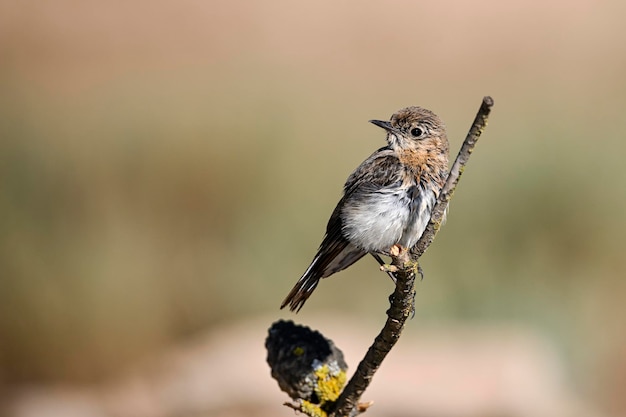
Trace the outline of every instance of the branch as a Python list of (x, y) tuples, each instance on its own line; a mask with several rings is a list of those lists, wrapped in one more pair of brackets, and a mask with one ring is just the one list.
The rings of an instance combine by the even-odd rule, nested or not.
[(433, 209), (429, 223), (417, 244), (410, 250), (396, 247), (397, 251), (392, 254), (392, 264), (400, 269), (395, 273), (397, 279), (395, 291), (390, 298), (391, 306), (387, 312), (388, 318), (383, 328), (369, 349), (335, 404), (332, 416), (356, 416), (361, 412), (358, 402), (362, 394), (368, 386), (378, 368), (388, 353), (398, 340), (407, 318), (414, 312), (415, 278), (418, 272), (418, 261), (421, 256), (431, 244), (441, 225), (446, 209), (476, 143), (486, 126), (489, 114), (494, 103), (492, 97), (486, 96), (483, 101), (465, 140), (450, 171), (446, 182)]
[(420, 239), (411, 251), (411, 255), (417, 259), (425, 252), (432, 242), (441, 225), (446, 210), (470, 156), (479, 138), (487, 125), (487, 120), (494, 102), (490, 96), (485, 96), (470, 129), (463, 143), (455, 161), (448, 175), (447, 180), (442, 189), (438, 198), (437, 202), (432, 211), (430, 221), (428, 225)]

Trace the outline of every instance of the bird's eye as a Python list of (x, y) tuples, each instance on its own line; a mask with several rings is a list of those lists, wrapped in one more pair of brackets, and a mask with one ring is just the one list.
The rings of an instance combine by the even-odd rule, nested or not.
[(423, 135), (424, 134), (424, 130), (418, 127), (416, 127), (410, 130), (411, 135), (415, 137), (419, 137)]

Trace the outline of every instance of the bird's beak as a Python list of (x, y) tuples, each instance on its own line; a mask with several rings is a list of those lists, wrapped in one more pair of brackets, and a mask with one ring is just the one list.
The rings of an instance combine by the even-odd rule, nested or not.
[(370, 120), (369, 122), (388, 131), (389, 132), (391, 132), (395, 130), (389, 121), (374, 120)]

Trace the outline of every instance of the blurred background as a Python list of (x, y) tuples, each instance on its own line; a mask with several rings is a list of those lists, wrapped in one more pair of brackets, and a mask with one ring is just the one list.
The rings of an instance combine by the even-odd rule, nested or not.
[(271, 321), (283, 317), (317, 328), (344, 350), (352, 371), (383, 322), (392, 284), (370, 258), (322, 283), (298, 317), (277, 307), (311, 260), (348, 174), (384, 141), (384, 133), (366, 121), (387, 118), (400, 107), (417, 104), (435, 111), (447, 124), (452, 154), (456, 155), (484, 95), (493, 95), (496, 106), (453, 200), (446, 225), (422, 260), (426, 278), (417, 284), (416, 315), (363, 399), (377, 401), (367, 415), (492, 416), (626, 415), (626, 363), (624, 235), (626, 231), (625, 111), (626, 107), (626, 4), (619, 1), (433, 2), (393, 1), (245, 1), (25, 2), (2, 0), (0, 10), (0, 414), (15, 416), (186, 416), (293, 415), (264, 361), (263, 341)]

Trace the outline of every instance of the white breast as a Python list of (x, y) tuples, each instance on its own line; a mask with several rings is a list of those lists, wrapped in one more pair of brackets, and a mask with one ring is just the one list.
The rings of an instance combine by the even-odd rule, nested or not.
[(426, 189), (420, 185), (418, 194), (411, 203), (411, 213), (406, 227), (399, 243), (401, 246), (410, 248), (414, 246), (422, 235), (430, 220), (431, 213), (436, 201), (436, 196), (432, 189)]
[(357, 200), (347, 200), (341, 214), (342, 218), (344, 236), (353, 244), (369, 252), (387, 252), (394, 244), (399, 244), (405, 247), (412, 247), (417, 241), (425, 229), (430, 217), (430, 213), (436, 200), (433, 192), (420, 187), (417, 193), (413, 193), (414, 199), (410, 200), (407, 187), (395, 187), (378, 190), (362, 196)]

